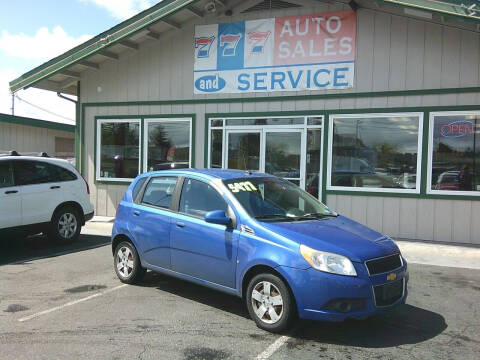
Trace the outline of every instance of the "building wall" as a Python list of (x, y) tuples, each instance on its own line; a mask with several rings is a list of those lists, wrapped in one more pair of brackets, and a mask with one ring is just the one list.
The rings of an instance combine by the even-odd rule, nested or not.
[(327, 195), (328, 206), (342, 214), (394, 238), (407, 239), (419, 239), (433, 241), (474, 244), (480, 245), (480, 225), (478, 221), (480, 214), (480, 201), (456, 200), (422, 199), (402, 198), (397, 197), (393, 198), (372, 196), (361, 196)]
[[(20, 153), (37, 152), (46, 152), (50, 155), (56, 156), (55, 145), (55, 138), (63, 138), (74, 139), (74, 133), (71, 132), (44, 128), (0, 122), (0, 151), (4, 151), (15, 150)], [(70, 152), (73, 153), (73, 145)]]
[[(176, 104), (167, 105), (89, 106), (84, 107), (85, 127), (85, 171), (90, 183), (94, 184), (94, 116), (104, 115), (196, 114), (195, 167), (204, 167), (204, 149), (205, 113), (307, 111), (314, 110), (323, 111), (332, 110), (380, 108), (387, 112), (388, 108), (471, 105), (480, 104), (480, 93), (464, 93), (440, 95), (364, 97), (321, 100), (313, 99), (255, 102), (254, 97), (263, 97), (268, 94), (193, 95), (193, 50), (194, 24), (189, 24), (169, 35), (141, 44), (139, 51), (128, 51), (120, 56), (120, 60), (103, 62), (98, 72), (85, 72), (82, 78), (81, 103), (155, 101), (226, 98), (250, 98), (240, 103)], [(367, 9), (360, 9), (358, 13), (355, 73), (355, 88), (347, 90), (292, 92), (277, 92), (273, 95), (299, 95), (354, 92), (380, 92), (384, 91), (471, 87), (480, 85), (480, 34), (456, 28), (454, 23), (443, 25)], [(474, 201), (463, 201), (387, 198), (389, 197), (328, 195), (327, 200), (329, 206), (366, 224), (397, 237), (480, 244), (480, 231), (474, 224), (467, 230), (457, 231), (467, 220), (480, 217), (480, 205)], [(97, 184), (92, 187), (92, 194), (98, 215), (114, 215), (116, 206), (125, 190), (126, 185)], [(310, 13), (343, 10), (342, 5), (337, 3), (327, 4), (323, 3), (309, 9), (305, 8), (258, 12), (231, 18), (213, 18), (212, 23)], [(449, 216), (455, 212), (467, 213), (471, 209), (470, 215), (453, 224)], [(383, 210), (395, 205), (391, 212), (378, 211), (379, 204)], [(413, 218), (415, 213), (415, 227), (405, 225)], [(200, 20), (196, 23), (208, 23), (208, 20)], [(421, 224), (426, 221), (425, 229)]]

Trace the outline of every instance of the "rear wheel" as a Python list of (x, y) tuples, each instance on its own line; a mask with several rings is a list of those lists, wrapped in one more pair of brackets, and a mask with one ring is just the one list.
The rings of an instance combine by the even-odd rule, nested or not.
[(132, 243), (126, 241), (122, 241), (116, 248), (114, 254), (114, 266), (116, 273), (118, 277), (123, 283), (132, 284), (136, 283), (141, 280), (146, 271), (145, 269), (141, 267), (140, 259), (136, 250)]
[(70, 206), (66, 206), (56, 211), (52, 219), (48, 233), (48, 237), (52, 240), (58, 243), (69, 243), (77, 240), (79, 237), (81, 229), (81, 222), (80, 215), (77, 209)]
[(271, 332), (280, 332), (288, 328), (294, 317), (294, 303), (290, 292), (284, 281), (277, 276), (267, 273), (256, 275), (249, 283), (246, 297), (247, 307), (251, 317), (256, 323), (258, 327)]

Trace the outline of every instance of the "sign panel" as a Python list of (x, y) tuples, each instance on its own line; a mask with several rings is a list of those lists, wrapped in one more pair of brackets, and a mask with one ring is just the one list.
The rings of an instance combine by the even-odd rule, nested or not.
[(225, 93), (237, 93), (334, 89), (353, 88), (356, 34), (356, 13), (352, 11), (341, 11), (331, 13), (293, 16), (210, 25), (200, 25), (195, 27), (194, 52), (194, 94)]

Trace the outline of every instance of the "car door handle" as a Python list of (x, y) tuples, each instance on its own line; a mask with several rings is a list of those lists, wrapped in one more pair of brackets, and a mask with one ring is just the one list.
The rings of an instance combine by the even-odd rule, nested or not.
[(59, 186), (51, 186), (50, 189), (58, 189), (61, 187)]
[(11, 194), (18, 193), (18, 190), (12, 190), (8, 191), (5, 191), (5, 194)]
[(186, 225), (182, 222), (178, 222), (177, 221), (176, 226), (180, 228), (184, 228), (185, 226)]
[(133, 215), (135, 216), (139, 216), (140, 214), (140, 212), (138, 211), (133, 211)]

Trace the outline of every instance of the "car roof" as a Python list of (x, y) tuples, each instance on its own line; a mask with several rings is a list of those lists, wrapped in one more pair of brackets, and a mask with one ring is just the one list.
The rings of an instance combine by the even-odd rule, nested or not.
[(224, 180), (239, 178), (254, 177), (275, 177), (272, 175), (263, 173), (246, 171), (245, 170), (215, 169), (179, 169), (177, 170), (174, 169), (170, 170), (163, 170), (155, 171), (143, 174), (147, 176), (170, 175), (184, 176), (195, 175), (199, 175), (205, 178), (211, 178), (209, 179), (218, 178)]
[(32, 156), (16, 155), (10, 156), (12, 155), (8, 155), (4, 156), (0, 156), (0, 161), (5, 160), (29, 160), (38, 161), (51, 162), (65, 164), (65, 163), (70, 164), (67, 160), (59, 158), (52, 157), (38, 156)]

